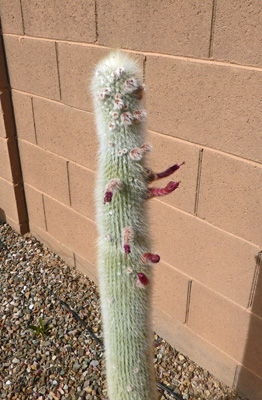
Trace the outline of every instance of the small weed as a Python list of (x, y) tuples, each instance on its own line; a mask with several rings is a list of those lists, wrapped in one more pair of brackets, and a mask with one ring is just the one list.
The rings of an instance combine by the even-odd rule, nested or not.
[(51, 328), (49, 325), (49, 323), (44, 324), (43, 320), (40, 316), (39, 321), (39, 326), (31, 325), (28, 326), (29, 329), (32, 329), (34, 334), (40, 334), (43, 340), (45, 338), (45, 334), (46, 336), (49, 332)]

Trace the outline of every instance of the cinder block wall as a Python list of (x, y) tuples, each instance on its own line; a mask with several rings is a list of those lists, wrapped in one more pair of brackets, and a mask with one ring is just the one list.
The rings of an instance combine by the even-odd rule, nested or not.
[[(153, 145), (151, 164), (157, 172), (176, 162), (187, 162), (176, 174), (176, 179), (182, 181), (180, 189), (168, 197), (150, 201), (150, 217), (154, 248), (161, 256), (161, 263), (155, 269), (154, 296), (154, 328), (172, 344), (226, 383), (253, 400), (262, 398), (262, 330), (261, 215), (262, 147), (261, 122), (262, 58), (261, 2), (241, 0), (171, 1), (73, 0), (65, 4), (58, 0), (0, 0), (5, 51), (12, 92), (12, 97), (29, 221), (30, 231), (64, 258), (92, 278), (97, 280), (95, 242), (96, 238), (95, 213), (93, 198), (97, 145), (92, 104), (89, 91), (90, 79), (94, 65), (115, 46), (137, 56), (143, 70), (147, 87), (148, 139)], [(9, 205), (15, 208), (17, 203), (10, 201)]]
[(17, 142), (11, 98), (10, 87), (6, 69), (4, 52), (1, 31), (0, 29), (0, 220), (9, 223), (13, 228), (21, 233), (24, 233), (28, 231), (28, 217), (26, 209), (25, 196), (23, 188), (23, 183), (20, 165)]

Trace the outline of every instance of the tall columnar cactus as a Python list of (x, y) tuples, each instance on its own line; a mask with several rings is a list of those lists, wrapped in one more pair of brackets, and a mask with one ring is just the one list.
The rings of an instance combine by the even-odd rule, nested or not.
[(155, 400), (157, 396), (153, 365), (152, 344), (152, 334), (150, 324), (150, 308), (152, 281), (152, 265), (160, 260), (160, 256), (151, 253), (146, 214), (146, 200), (155, 196), (160, 196), (170, 193), (178, 187), (179, 182), (171, 182), (163, 189), (148, 188), (148, 183), (169, 175), (181, 166), (175, 165), (162, 173), (154, 173), (144, 165), (146, 154), (151, 150), (151, 146), (144, 142), (146, 112), (140, 104), (145, 89), (136, 63), (117, 50), (99, 63), (96, 69), (92, 84), (98, 135), (100, 143), (99, 156), (99, 170), (96, 190), (97, 218), (99, 234), (98, 251), (99, 275), (104, 335), (108, 390), (110, 400)]

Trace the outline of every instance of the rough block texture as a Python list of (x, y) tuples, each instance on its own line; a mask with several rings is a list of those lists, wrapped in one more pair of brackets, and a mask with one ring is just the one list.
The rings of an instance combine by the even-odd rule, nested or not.
[(155, 322), (154, 326), (160, 336), (165, 337), (171, 345), (183, 353), (186, 354), (199, 365), (205, 365), (208, 370), (218, 378), (230, 386), (233, 386), (236, 367), (236, 361), (229, 356), (194, 332), (186, 325), (181, 323), (160, 309), (156, 309), (154, 312)]
[(130, 2), (124, 2), (121, 0), (97, 0), (98, 20), (98, 30), (99, 34), (98, 41), (99, 44), (136, 50), (145, 51), (152, 51), (171, 54), (199, 57), (208, 57), (209, 49), (209, 43), (212, 9), (212, 0), (201, 1), (197, 0), (193, 2), (184, 1), (163, 3), (161, 0), (152, 0), (149, 2), (142, 2), (137, 0)]
[[(188, 275), (201, 282), (209, 287), (241, 305), (247, 307), (249, 300), (249, 295), (252, 285), (254, 272), (256, 265), (255, 257), (258, 252), (259, 248), (233, 236), (204, 222), (192, 216), (179, 211), (157, 200), (153, 200), (150, 205), (150, 213), (151, 229), (154, 241), (157, 245), (157, 249), (162, 256), (163, 260)], [(165, 224), (160, 223), (165, 220)]]
[(75, 262), (76, 268), (91, 279), (97, 284), (98, 284), (98, 273), (96, 264), (94, 264), (88, 261), (87, 259), (80, 256), (76, 253), (75, 254)]
[(9, 91), (7, 90), (1, 91), (0, 89), (0, 137), (7, 138), (11, 138), (15, 136), (15, 130), (13, 118), (12, 108)]
[(88, 169), (82, 167), (70, 161), (68, 165), (69, 171), (69, 178), (70, 190), (71, 204), (73, 209), (83, 215), (95, 221), (95, 201), (94, 197), (95, 183), (95, 173)]
[(62, 101), (67, 104), (84, 110), (93, 111), (93, 105), (90, 90), (91, 78), (93, 73), (94, 67), (98, 61), (108, 53), (108, 49), (99, 48), (85, 45), (64, 43), (58, 43), (58, 54)]
[(262, 56), (261, 52), (262, 38), (261, 22), (262, 4), (260, 0), (255, 0), (251, 1), (241, 0), (236, 1), (232, 0), (221, 0), (217, 2), (215, 20), (213, 52), (213, 57), (218, 60), (223, 60), (246, 65), (262, 66)]
[(198, 215), (215, 225), (223, 229), (258, 245), (262, 244), (262, 234), (261, 225), (256, 222), (261, 219), (261, 196), (262, 166), (242, 160), (220, 154), (214, 151), (204, 150), (202, 165)]
[(21, 1), (19, 0), (0, 0), (1, 27), (4, 33), (21, 34), (21, 36), (24, 32), (23, 27), (23, 23), (21, 7)]
[(262, 351), (261, 343), (262, 337), (262, 319), (256, 317), (246, 310), (202, 285), (193, 281), (191, 295), (189, 321), (189, 327), (204, 338), (239, 362), (243, 363), (257, 375), (262, 375), (262, 367), (261, 363)]
[(17, 133), (18, 137), (34, 144), (36, 144), (36, 138), (34, 124), (34, 120), (32, 106), (32, 99), (30, 95), (13, 90), (12, 93), (12, 101), (14, 109), (14, 114)]
[(17, 89), (47, 97), (54, 99), (60, 99), (57, 65), (55, 43), (52, 42), (13, 36), (4, 35), (4, 42), (10, 80), (11, 85), (13, 89)]
[(252, 399), (256, 400), (257, 399), (262, 398), (262, 379), (255, 374), (254, 374), (249, 370), (242, 366), (240, 367), (239, 367), (237, 372), (236, 377), (235, 387), (238, 393), (243, 394), (245, 397), (248, 393), (249, 398)]
[(23, 13), (24, 17), (25, 32), (27, 35), (47, 38), (86, 42), (95, 42), (96, 38), (95, 13), (95, 0), (75, 0), (64, 3), (59, 0), (45, 0), (44, 2), (40, 0), (22, 0)]
[(94, 121), (93, 116), (89, 113), (71, 108), (57, 103), (38, 98), (33, 99), (36, 130), (38, 143), (41, 147), (82, 165), (90, 169), (94, 169), (96, 158), (97, 141), (95, 133)]
[(82, 216), (78, 213), (49, 197), (44, 196), (44, 200), (48, 233), (66, 246), (74, 251), (94, 264), (96, 264), (96, 250), (95, 246), (96, 240), (96, 232), (95, 223), (87, 218)]
[(9, 87), (8, 83), (6, 70), (5, 59), (3, 51), (3, 47), (2, 38), (0, 35), (0, 88), (1, 90)]
[[(188, 284), (189, 280), (188, 277), (182, 274), (177, 270), (162, 261), (154, 268), (153, 304), (154, 308), (159, 308), (169, 315), (173, 318), (179, 321), (183, 324), (186, 319), (186, 312), (187, 300)], [(164, 293), (162, 292), (164, 287)]]
[(44, 205), (42, 195), (43, 194), (31, 186), (25, 183), (24, 187), (27, 207), (29, 218), (30, 231), (32, 231), (32, 225), (34, 225), (38, 227), (43, 230), (46, 230), (45, 216), (44, 209)]
[(66, 160), (56, 155), (42, 149), (23, 140), (19, 140), (20, 155), (24, 182), (29, 184), (39, 190), (41, 190), (58, 200), (66, 204), (69, 204), (69, 195), (67, 171)]
[(0, 159), (0, 176), (5, 179), (16, 184), (20, 183), (21, 174), (20, 168), (17, 150), (17, 144), (14, 138), (9, 139), (9, 138), (5, 139), (0, 137), (0, 152), (1, 156)]
[(23, 197), (24, 196), (23, 189), (20, 185), (14, 185), (11, 183), (0, 177), (0, 209), (2, 209), (1, 215), (5, 215), (5, 217), (10, 219), (18, 226), (26, 222), (27, 220), (26, 209), (25, 211)]
[[(217, 149), (249, 159), (262, 162), (262, 136), (258, 134), (261, 126), (260, 97), (262, 89), (262, 72), (211, 64), (173, 59), (168, 57), (148, 56), (146, 63), (147, 104), (149, 129)], [(154, 96), (157, 91), (158, 96)]]
[(13, 176), (12, 178), (12, 173), (10, 163), (9, 156), (7, 140), (9, 139), (0, 138), (0, 176), (6, 180), (7, 180), (10, 182), (12, 182)]

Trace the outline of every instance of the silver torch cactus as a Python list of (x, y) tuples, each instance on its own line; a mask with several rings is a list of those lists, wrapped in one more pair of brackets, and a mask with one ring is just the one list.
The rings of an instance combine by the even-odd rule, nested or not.
[(92, 92), (96, 118), (97, 132), (99, 140), (99, 158), (96, 191), (97, 222), (99, 235), (98, 242), (98, 255), (99, 279), (105, 348), (106, 369), (108, 393), (110, 400), (156, 400), (157, 394), (154, 374), (152, 345), (153, 341), (150, 314), (152, 287), (152, 266), (160, 260), (159, 255), (151, 253), (146, 210), (147, 200), (153, 197), (165, 195), (173, 191), (179, 186), (179, 182), (170, 182), (162, 189), (148, 187), (148, 183), (170, 175), (181, 167), (176, 164), (161, 173), (154, 173), (146, 165), (146, 154), (151, 151), (151, 146), (145, 142), (145, 130), (146, 110), (140, 105), (145, 88), (142, 82), (141, 73), (135, 61), (120, 51), (114, 51), (97, 65), (92, 82)]

